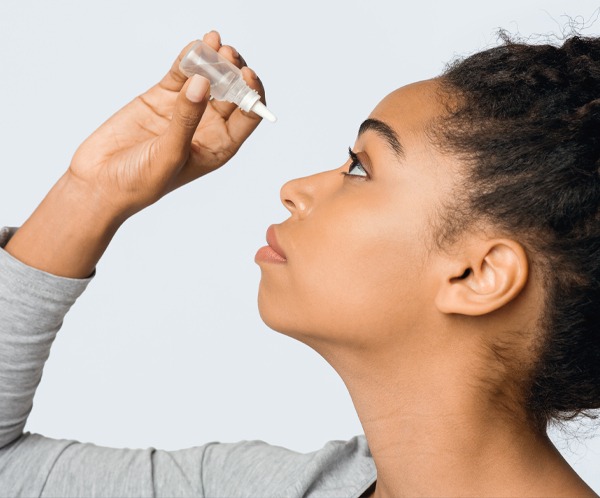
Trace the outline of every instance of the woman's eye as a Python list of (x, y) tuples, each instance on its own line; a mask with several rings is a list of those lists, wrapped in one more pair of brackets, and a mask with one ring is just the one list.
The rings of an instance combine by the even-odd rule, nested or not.
[(350, 164), (348, 173), (349, 175), (366, 177), (368, 176), (361, 163), (357, 160), (352, 160), (351, 164)]
[(349, 148), (349, 152), (351, 163), (349, 167), (348, 172), (343, 172), (344, 175), (349, 176), (368, 177), (368, 174), (363, 166), (360, 161), (357, 155)]

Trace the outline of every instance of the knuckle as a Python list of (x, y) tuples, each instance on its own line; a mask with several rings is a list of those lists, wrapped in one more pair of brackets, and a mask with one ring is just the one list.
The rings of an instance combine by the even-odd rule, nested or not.
[(169, 72), (170, 73), (170, 77), (175, 81), (179, 83), (184, 83), (188, 79), (187, 78), (179, 69), (178, 65), (173, 65)]

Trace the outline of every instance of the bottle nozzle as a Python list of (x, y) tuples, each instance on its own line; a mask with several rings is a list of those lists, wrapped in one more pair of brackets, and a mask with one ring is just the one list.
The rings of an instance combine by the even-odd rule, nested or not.
[(264, 118), (273, 123), (277, 121), (276, 116), (270, 111), (267, 108), (261, 101), (256, 101), (250, 110), (263, 118)]

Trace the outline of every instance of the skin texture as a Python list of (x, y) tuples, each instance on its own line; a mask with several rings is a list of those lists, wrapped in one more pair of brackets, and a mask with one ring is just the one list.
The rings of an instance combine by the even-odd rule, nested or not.
[[(543, 290), (520, 243), (489, 227), (464, 235), (454, 246), (440, 252), (432, 242), (431, 226), (444, 199), (448, 199), (461, 173), (461, 163), (436, 151), (427, 138), (426, 125), (443, 110), (436, 98), (436, 80), (406, 86), (385, 97), (369, 117), (387, 123), (399, 138), (405, 154), (399, 159), (378, 131), (365, 130), (353, 146), (369, 177), (349, 177), (350, 164), (284, 184), (280, 196), (291, 217), (273, 228), (288, 261), (277, 263), (258, 260), (262, 272), (258, 301), (261, 316), (269, 327), (309, 344), (337, 370), (348, 388), (365, 431), (377, 468), (378, 482), (373, 496), (595, 496), (562, 458), (545, 435), (531, 430), (518, 402), (519, 381), (531, 359)], [(177, 71), (178, 58), (169, 74), (157, 85), (115, 114), (78, 149), (68, 170), (5, 248), (9, 253), (29, 265), (57, 275), (79, 278), (89, 276), (119, 226), (128, 218), (172, 190), (225, 164), (261, 120), (228, 104), (207, 101), (206, 81), (188, 81)], [(500, 364), (489, 348), (496, 344), (509, 345), (514, 370)], [(247, 82), (265, 96), (260, 82), (248, 68), (243, 70)], [(221, 52), (240, 67), (246, 65), (230, 47), (221, 47)], [(212, 32), (203, 38), (215, 48), (220, 46), (219, 34)]]

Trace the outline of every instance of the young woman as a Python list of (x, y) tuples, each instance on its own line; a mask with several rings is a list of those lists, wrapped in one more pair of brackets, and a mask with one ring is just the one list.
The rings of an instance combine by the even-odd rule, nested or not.
[[(208, 100), (208, 82), (197, 75), (186, 81), (176, 62), (162, 81), (114, 115), (81, 145), (68, 169), (21, 229), (3, 229), (0, 267), (0, 494), (7, 496), (315, 496), (596, 496), (568, 465), (545, 434), (548, 422), (600, 407), (600, 212), (600, 40), (572, 37), (560, 47), (507, 43), (454, 64), (440, 77), (408, 85), (385, 97), (362, 124), (346, 165), (284, 184), (280, 198), (291, 214), (288, 220), (267, 230), (268, 245), (255, 256), (262, 273), (259, 291), (259, 310), (267, 326), (309, 344), (337, 370), (349, 390), (366, 435), (344, 442), (331, 442), (315, 453), (301, 454), (260, 442), (205, 445), (177, 451), (115, 449), (22, 433), (45, 360), (65, 314), (90, 281), (96, 264), (122, 222), (169, 192), (226, 164), (260, 121), (227, 103)], [(265, 95), (260, 81), (233, 48), (221, 45), (218, 33), (210, 32), (203, 39), (242, 68), (247, 84)]]

